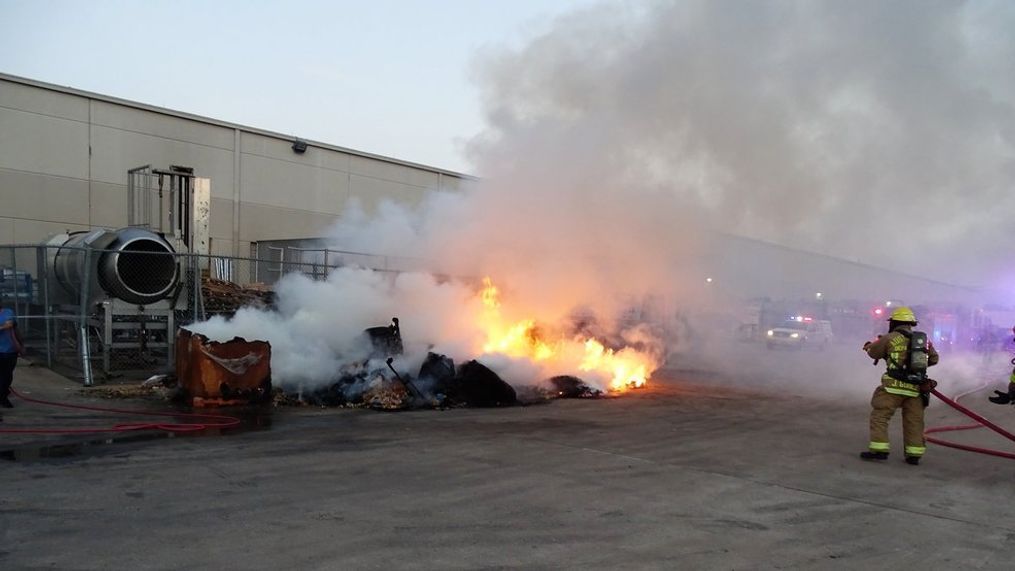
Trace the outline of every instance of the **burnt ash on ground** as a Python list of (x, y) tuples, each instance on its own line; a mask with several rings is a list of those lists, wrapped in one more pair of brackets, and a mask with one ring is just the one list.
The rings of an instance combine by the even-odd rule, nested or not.
[(382, 366), (374, 359), (347, 366), (338, 380), (316, 390), (278, 393), (274, 402), (280, 405), (310, 405), (326, 407), (348, 406), (395, 410), (426, 408), (473, 407), (498, 407), (531, 404), (559, 398), (596, 398), (604, 396), (602, 392), (587, 385), (580, 378), (572, 376), (557, 376), (540, 385), (535, 386), (525, 385), (517, 390), (488, 367), (475, 360), (468, 361), (457, 367), (450, 357), (430, 352), (415, 376), (397, 372), (389, 366)]

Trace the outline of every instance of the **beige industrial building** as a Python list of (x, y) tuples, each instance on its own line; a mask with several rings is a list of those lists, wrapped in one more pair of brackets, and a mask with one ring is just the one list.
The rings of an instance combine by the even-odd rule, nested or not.
[(174, 164), (193, 168), (195, 175), (211, 179), (210, 252), (214, 254), (248, 256), (253, 241), (321, 236), (354, 198), (369, 211), (385, 198), (412, 205), (431, 190), (458, 190), (469, 177), (453, 172), (194, 115), (0, 73), (0, 244), (28, 244), (41, 242), (52, 234), (95, 227), (118, 228), (127, 225), (127, 170), (144, 165), (165, 169)]
[[(405, 204), (416, 204), (430, 190), (456, 191), (475, 178), (462, 174), (217, 120), (0, 73), (0, 244), (35, 244), (56, 233), (100, 227), (117, 229), (127, 224), (128, 169), (146, 165), (164, 169), (176, 164), (194, 168), (194, 174), (211, 179), (210, 252), (215, 255), (269, 258), (265, 248), (251, 248), (258, 241), (277, 250), (307, 245), (309, 238), (322, 236), (354, 198), (369, 211), (386, 198)], [(973, 303), (983, 292), (817, 254), (732, 236), (724, 236), (710, 265), (717, 287), (738, 296), (811, 297), (820, 292), (828, 299), (911, 299)]]

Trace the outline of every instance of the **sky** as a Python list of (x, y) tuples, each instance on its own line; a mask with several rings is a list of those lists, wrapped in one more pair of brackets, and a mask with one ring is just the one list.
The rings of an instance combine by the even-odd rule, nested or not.
[[(1015, 4), (1002, 0), (856, 0), (726, 0), (470, 1), (462, 0), (343, 2), (83, 2), (0, 0), (0, 71), (480, 176), (492, 196), (473, 207), (498, 209), (499, 217), (603, 235), (603, 248), (625, 242), (618, 263), (654, 248), (652, 236), (639, 243), (622, 237), (628, 228), (655, 227), (657, 213), (706, 228), (960, 284), (1015, 289), (1015, 252), (1011, 252), (1011, 217), (1015, 204)], [(519, 240), (511, 224), (495, 237), (483, 223), (472, 225), (496, 243)], [(441, 243), (428, 234), (415, 243)], [(527, 235), (551, 238), (527, 228)]]
[(0, 71), (29, 78), (164, 107), (460, 172), (471, 170), (461, 151), (464, 141), (476, 135), (482, 126), (477, 89), (471, 78), (474, 55), (495, 46), (516, 44), (547, 26), (554, 15), (589, 2), (577, 0), (522, 0), (502, 1), (439, 0), (305, 1), (300, 2), (159, 0), (132, 1), (0, 0)]

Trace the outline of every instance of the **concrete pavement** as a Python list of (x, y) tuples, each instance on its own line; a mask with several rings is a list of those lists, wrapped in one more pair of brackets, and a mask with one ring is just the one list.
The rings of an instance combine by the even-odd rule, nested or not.
[[(1010, 461), (931, 446), (923, 466), (911, 467), (897, 453), (887, 463), (864, 463), (856, 457), (866, 442), (867, 399), (813, 395), (737, 383), (723, 374), (699, 369), (658, 373), (649, 388), (621, 398), (555, 402), (527, 407), (386, 413), (349, 409), (275, 409), (269, 426), (223, 435), (88, 444), (60, 457), (32, 456), (33, 447), (80, 442), (86, 439), (0, 435), (1, 449), (22, 451), (0, 462), (0, 567), (7, 569), (558, 569), (761, 569), (838, 568), (1011, 569), (1015, 550), (1015, 465)], [(34, 393), (88, 401), (75, 386), (43, 370), (18, 369), (17, 387)], [(6, 414), (6, 423), (77, 422), (76, 413), (52, 412), (27, 404)], [(1009, 444), (984, 429), (953, 438), (1004, 448)], [(973, 405), (1009, 428), (1015, 428), (1015, 409)], [(961, 419), (938, 402), (928, 411), (929, 425)], [(892, 421), (893, 445), (901, 448), (899, 420)], [(874, 387), (873, 374), (865, 368), (866, 393)]]

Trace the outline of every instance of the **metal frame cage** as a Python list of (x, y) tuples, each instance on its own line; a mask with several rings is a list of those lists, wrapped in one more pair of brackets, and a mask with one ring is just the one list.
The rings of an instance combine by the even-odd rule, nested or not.
[[(172, 370), (174, 359), (174, 341), (177, 328), (218, 315), (230, 315), (243, 305), (271, 306), (273, 284), (288, 273), (301, 273), (313, 279), (325, 279), (332, 270), (349, 265), (390, 272), (391, 261), (382, 256), (317, 248), (311, 253), (273, 259), (180, 253), (171, 250), (137, 251), (92, 247), (84, 243), (0, 246), (0, 304), (13, 309), (30, 355), (50, 368), (81, 379), (85, 385), (125, 375), (139, 375)], [(177, 277), (165, 291), (138, 304), (138, 298), (129, 298), (109, 278), (110, 266), (125, 276), (149, 279), (154, 269), (172, 266)]]

